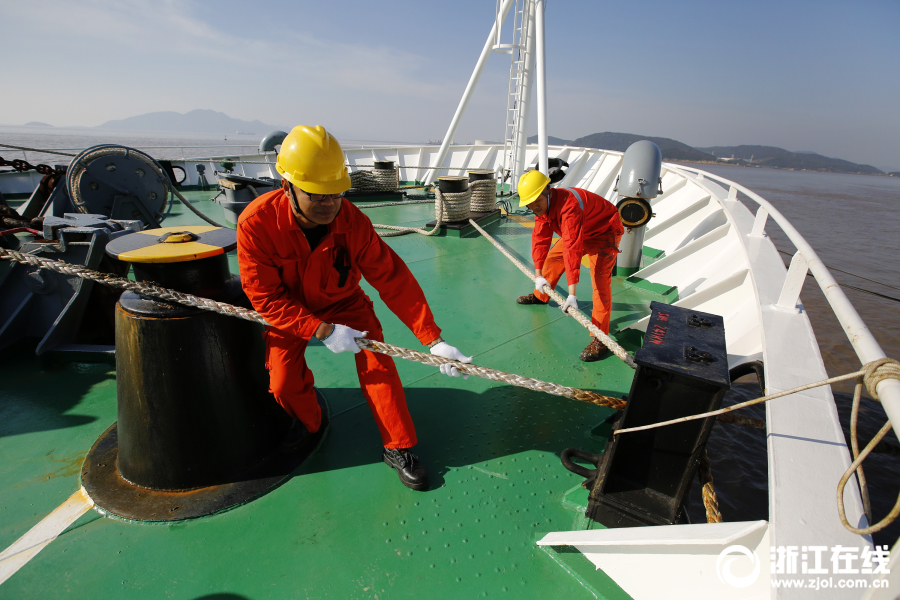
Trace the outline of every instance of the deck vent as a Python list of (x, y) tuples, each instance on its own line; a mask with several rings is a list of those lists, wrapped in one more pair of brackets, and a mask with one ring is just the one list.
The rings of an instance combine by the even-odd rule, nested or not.
[(631, 144), (624, 154), (621, 170), (614, 189), (621, 199), (616, 205), (626, 230), (619, 244), (620, 253), (617, 259), (616, 274), (620, 276), (630, 276), (641, 268), (643, 242), (647, 224), (653, 215), (650, 200), (662, 193), (661, 184), (661, 152), (655, 144), (645, 139)]

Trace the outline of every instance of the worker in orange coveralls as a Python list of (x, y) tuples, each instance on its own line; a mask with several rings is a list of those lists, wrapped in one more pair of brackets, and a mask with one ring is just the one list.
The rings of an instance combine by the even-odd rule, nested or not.
[[(369, 219), (343, 195), (351, 187), (340, 144), (321, 127), (296, 126), (285, 138), (275, 166), (283, 178), (281, 188), (258, 197), (241, 214), (237, 228), (238, 256), (242, 285), (254, 308), (266, 319), (266, 360), (270, 375), (270, 390), (287, 413), (295, 419), (292, 431), (282, 444), (286, 450), (299, 445), (306, 436), (320, 428), (322, 414), (313, 389), (314, 379), (303, 354), (313, 334), (332, 352), (353, 352), (362, 391), (382, 436), (384, 462), (396, 469), (403, 484), (415, 490), (428, 489), (428, 477), (424, 466), (409, 449), (418, 442), (398, 373), (391, 357), (360, 349), (354, 338), (385, 341), (371, 301), (358, 285), (363, 276), (378, 292), (383, 301), (434, 355), (466, 363), (472, 360), (443, 340), (422, 290), (405, 263), (376, 233)], [(445, 375), (460, 376), (456, 368), (446, 363), (439, 368)]]
[[(532, 235), (532, 254), (536, 275), (535, 292), (517, 298), (518, 304), (547, 304), (549, 296), (541, 291), (545, 284), (553, 290), (565, 271), (568, 287), (568, 298), (561, 308), (565, 314), (570, 307), (577, 308), (576, 288), (580, 278), (581, 259), (586, 255), (589, 261), (593, 293), (592, 323), (605, 333), (609, 333), (612, 300), (611, 279), (618, 252), (618, 246), (625, 229), (615, 205), (598, 195), (579, 188), (549, 188), (550, 177), (534, 169), (522, 175), (519, 182), (520, 206), (527, 206), (535, 215), (535, 225)], [(580, 355), (581, 361), (592, 362), (601, 359), (609, 352), (600, 341), (592, 336), (590, 342)], [(561, 236), (561, 240), (550, 248), (554, 232)]]

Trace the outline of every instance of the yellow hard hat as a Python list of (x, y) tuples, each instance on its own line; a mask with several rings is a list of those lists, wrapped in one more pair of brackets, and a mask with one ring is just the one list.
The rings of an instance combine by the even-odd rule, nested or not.
[(520, 199), (519, 206), (523, 207), (537, 200), (550, 181), (549, 177), (537, 170), (532, 170), (523, 174), (519, 180), (518, 187), (518, 192)]
[(304, 192), (316, 194), (333, 194), (345, 192), (352, 186), (344, 160), (344, 153), (338, 141), (321, 126), (312, 127), (300, 125), (293, 128), (282, 142), (276, 163), (276, 168), (279, 174)]

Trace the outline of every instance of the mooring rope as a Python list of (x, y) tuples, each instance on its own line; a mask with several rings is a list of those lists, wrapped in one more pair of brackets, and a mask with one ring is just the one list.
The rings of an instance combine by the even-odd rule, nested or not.
[[(587, 316), (576, 308), (569, 308), (568, 314), (583, 326), (588, 329), (591, 334), (598, 339), (616, 356), (634, 370), (637, 366), (632, 357), (626, 352), (624, 348), (595, 326)], [(537, 278), (531, 269), (530, 270), (474, 221), (470, 219), (469, 222), (492, 244), (512, 262), (521, 271), (533, 281)], [(560, 305), (565, 304), (565, 299), (547, 284), (542, 289), (543, 293), (548, 294)]]
[(30, 151), (40, 153), (49, 154), (72, 157), (77, 156), (74, 154), (61, 152), (57, 151), (35, 148), (4, 144), (0, 144), (0, 148), (1, 147), (26, 151)]
[(846, 485), (852, 475), (856, 473), (867, 518), (871, 522), (872, 514), (866, 479), (862, 469), (862, 463), (892, 428), (892, 423), (888, 420), (862, 452), (858, 451), (857, 422), (863, 384), (874, 399), (880, 401), (876, 391), (878, 383), (887, 379), (900, 379), (900, 361), (888, 358), (868, 362), (861, 370), (851, 373), (808, 384), (734, 405), (726, 408), (648, 425), (621, 429), (614, 431), (614, 435), (652, 429), (678, 423), (716, 416), (719, 420), (727, 413), (748, 406), (765, 402), (810, 389), (852, 379), (856, 379), (851, 417), (851, 448), (854, 460), (839, 481), (837, 489), (837, 502), (840, 519), (845, 528), (856, 534), (867, 535), (884, 529), (900, 516), (900, 494), (893, 508), (886, 517), (876, 524), (863, 528), (857, 528), (850, 524), (846, 516), (843, 497)]
[(383, 207), (418, 204), (435, 203), (436, 199), (423, 199), (419, 200), (410, 200), (394, 202), (377, 203), (367, 204), (354, 204), (358, 208), (363, 209)]
[(846, 380), (864, 378), (866, 386), (873, 398), (878, 399), (874, 391), (876, 384), (885, 379), (900, 379), (900, 362), (893, 359), (881, 359), (869, 363), (860, 370), (855, 372), (807, 384), (787, 390), (764, 396), (717, 410), (642, 426), (621, 429), (616, 431), (616, 435), (624, 433), (646, 430), (708, 417), (722, 415), (738, 409), (772, 400), (799, 392)]
[(714, 488), (710, 462), (706, 448), (704, 448), (701, 454), (698, 466), (698, 474), (702, 488), (701, 492), (702, 499), (706, 512), (707, 523), (719, 523), (723, 522), (723, 518), (719, 509), (717, 497)]
[[(97, 272), (82, 266), (0, 248), (0, 259), (14, 261), (23, 264), (89, 280), (108, 286), (134, 292), (142, 295), (267, 325), (266, 320), (256, 311), (168, 289), (149, 282), (138, 282), (106, 273)], [(627, 402), (623, 399), (560, 385), (467, 363), (461, 363), (433, 355), (359, 337), (356, 341), (361, 348), (432, 366), (452, 364), (462, 373), (546, 393), (623, 411)], [(735, 418), (721, 418), (721, 422), (741, 424), (764, 428), (764, 422), (750, 423)], [(737, 417), (741, 415), (729, 415), (726, 417)]]
[[(240, 307), (164, 288), (153, 283), (133, 281), (110, 274), (102, 273), (81, 266), (0, 248), (0, 259), (11, 260), (19, 263), (89, 280), (105, 285), (172, 302), (266, 325), (269, 325), (258, 312)], [(358, 337), (357, 344), (362, 348), (388, 355), (432, 366), (451, 364), (462, 373), (550, 394), (621, 410), (625, 404), (623, 399), (525, 377), (471, 364), (467, 364), (377, 341)]]
[(900, 494), (892, 509), (887, 516), (877, 523), (864, 528), (858, 528), (851, 525), (846, 517), (843, 499), (845, 486), (855, 471), (857, 475), (868, 523), (872, 521), (872, 511), (866, 481), (861, 464), (893, 427), (889, 420), (860, 453), (857, 435), (857, 424), (863, 384), (875, 400), (881, 401), (876, 392), (877, 384), (886, 379), (900, 379), (900, 364), (897, 360), (885, 358), (871, 362), (864, 366), (856, 382), (851, 413), (851, 445), (854, 461), (841, 477), (837, 490), (837, 500), (840, 519), (847, 530), (860, 535), (868, 535), (884, 529), (900, 516)]

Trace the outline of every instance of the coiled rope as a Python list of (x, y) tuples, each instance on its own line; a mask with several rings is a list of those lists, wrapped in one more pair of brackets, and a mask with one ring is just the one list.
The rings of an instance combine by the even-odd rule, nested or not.
[(852, 474), (856, 472), (868, 521), (872, 522), (872, 511), (862, 464), (865, 459), (893, 427), (889, 420), (860, 453), (857, 435), (857, 422), (863, 384), (874, 399), (880, 401), (876, 392), (877, 384), (886, 379), (900, 379), (900, 362), (887, 358), (867, 363), (862, 369), (855, 385), (851, 416), (851, 445), (854, 461), (841, 477), (837, 490), (837, 499), (839, 515), (843, 524), (849, 531), (861, 535), (868, 535), (884, 529), (900, 515), (900, 495), (891, 511), (879, 522), (864, 528), (856, 528), (847, 521), (843, 500), (844, 489)]
[(376, 169), (369, 171), (360, 170), (350, 173), (351, 187), (355, 190), (361, 192), (369, 191), (382, 192), (396, 191), (399, 187), (399, 172), (397, 168), (391, 169)]
[[(440, 230), (442, 224), (447, 221), (455, 221), (464, 220), (469, 217), (468, 198), (468, 192), (458, 193), (442, 193), (439, 188), (435, 186), (435, 211), (436, 221), (434, 226), (430, 231), (423, 228), (406, 227), (373, 223), (373, 227), (380, 229), (385, 229), (390, 231), (378, 234), (382, 237), (391, 237), (415, 233), (430, 236), (436, 235)], [(391, 206), (416, 203), (429, 203), (433, 200), (423, 200), (392, 203), (384, 203), (366, 206), (363, 208), (373, 208), (377, 206)]]
[(167, 175), (153, 158), (136, 149), (120, 146), (105, 146), (97, 148), (89, 149), (77, 155), (72, 161), (71, 167), (67, 174), (67, 183), (72, 196), (72, 202), (80, 212), (87, 213), (88, 209), (80, 189), (80, 181), (87, 168), (88, 163), (106, 156), (116, 155), (135, 159), (144, 164), (154, 173), (159, 181), (164, 185), (166, 198), (163, 207), (159, 210), (162, 213), (170, 193), (179, 199), (181, 203), (197, 216), (211, 225), (218, 227), (224, 227), (205, 215), (193, 206), (175, 187), (169, 179)]
[(496, 179), (482, 179), (469, 182), (469, 189), (471, 193), (471, 199), (470, 206), (472, 212), (488, 212), (494, 210), (496, 202)]
[(471, 191), (468, 189), (462, 192), (444, 193), (437, 186), (435, 189), (436, 200), (435, 207), (435, 216), (438, 221), (455, 222), (464, 221), (470, 218), (471, 214), (470, 204), (471, 202)]

